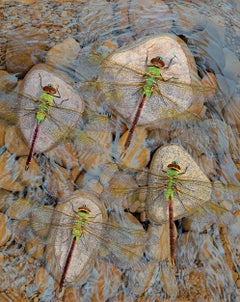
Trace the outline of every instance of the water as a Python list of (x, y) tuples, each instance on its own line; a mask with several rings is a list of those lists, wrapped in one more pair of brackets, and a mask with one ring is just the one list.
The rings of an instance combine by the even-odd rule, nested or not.
[[(94, 85), (86, 85), (86, 80), (97, 80), (102, 61), (117, 48), (136, 43), (142, 38), (150, 38), (159, 34), (168, 33), (178, 35), (186, 42), (194, 57), (200, 78), (207, 72), (214, 73), (218, 82), (217, 94), (205, 100), (206, 113), (203, 120), (186, 120), (164, 121), (160, 128), (148, 129), (146, 138), (140, 138), (143, 147), (133, 141), (132, 154), (124, 159), (126, 165), (140, 169), (145, 168), (156, 149), (167, 144), (178, 144), (188, 151), (211, 180), (239, 185), (239, 134), (240, 130), (239, 77), (240, 68), (239, 59), (239, 8), (237, 1), (157, 1), (76, 1), (72, 2), (54, 1), (43, 1), (37, 4), (30, 0), (1, 3), (0, 78), (1, 102), (8, 100), (2, 92), (22, 80), (31, 67), (40, 63), (52, 64), (68, 75), (67, 81), (84, 100), (86, 113), (79, 122), (77, 134), (73, 133), (64, 139), (55, 150), (36, 155), (32, 168), (27, 173), (23, 172), (28, 147), (15, 128), (8, 126), (16, 124), (16, 116), (0, 112), (2, 120), (0, 125), (1, 169), (1, 211), (8, 215), (7, 210), (14, 200), (24, 196), (31, 201), (49, 205), (60, 203), (66, 195), (79, 188), (83, 188), (105, 198), (102, 202), (110, 212), (114, 207), (116, 218), (126, 208), (133, 207), (134, 199), (124, 197), (116, 203), (108, 197), (108, 186), (131, 187), (137, 184), (145, 185), (147, 180), (124, 169), (111, 181), (115, 168), (109, 164), (116, 160), (120, 135), (126, 130), (122, 120), (129, 129), (130, 123), (100, 102), (101, 88), (96, 93)], [(163, 250), (161, 261), (152, 258), (142, 259), (142, 266), (126, 270), (120, 263), (112, 264), (99, 255), (86, 283), (82, 286), (69, 286), (65, 294), (66, 299), (77, 301), (224, 301), (239, 301), (239, 250), (239, 192), (239, 188), (231, 194), (213, 196), (214, 200), (236, 214), (235, 218), (229, 213), (218, 216), (210, 213), (183, 221), (183, 231), (178, 240), (178, 273), (167, 262), (167, 229), (162, 226), (153, 226), (159, 237), (159, 244), (152, 247), (159, 254)], [(28, 252), (30, 247), (26, 244), (17, 245), (15, 241), (3, 242), (1, 246), (1, 272), (5, 279), (0, 286), (0, 297), (23, 297), (28, 301), (57, 301), (54, 277), (48, 274), (47, 264), (43, 255), (35, 260)], [(138, 219), (145, 213), (139, 208), (135, 214)], [(141, 275), (142, 271), (146, 272), (146, 280)], [(110, 118), (98, 113), (110, 114)], [(51, 51), (55, 45), (57, 50)]]

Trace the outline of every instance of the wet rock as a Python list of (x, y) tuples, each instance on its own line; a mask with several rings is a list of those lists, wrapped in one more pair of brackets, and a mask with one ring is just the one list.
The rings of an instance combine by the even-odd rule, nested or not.
[(0, 167), (1, 175), (0, 186), (4, 189), (8, 190), (9, 191), (18, 191), (22, 190), (25, 186), (31, 185), (35, 187), (40, 185), (41, 181), (39, 177), (39, 171), (37, 168), (33, 170), (30, 174), (25, 173), (24, 168), (25, 163), (26, 159), (22, 158), (19, 159), (19, 161), (16, 161), (16, 158), (7, 151), (6, 151), (1, 155), (0, 160)]
[(111, 127), (109, 119), (105, 116), (97, 115), (92, 115), (91, 119), (82, 133), (80, 133), (80, 136), (77, 135), (75, 141), (75, 151), (79, 160), (80, 164), (85, 170), (94, 174), (98, 173), (98, 166), (111, 161), (111, 157), (110, 153), (112, 144), (112, 138)]
[(95, 266), (89, 277), (89, 281), (85, 284), (83, 290), (82, 289), (83, 295), (83, 301), (106, 301), (116, 293), (121, 284), (121, 274), (119, 270), (116, 266), (112, 265), (108, 262), (98, 261)]
[(0, 246), (4, 246), (6, 242), (10, 239), (11, 235), (11, 233), (9, 229), (7, 228), (6, 227), (7, 216), (1, 213), (0, 214)]
[(142, 36), (155, 34), (161, 32), (169, 32), (172, 26), (173, 16), (167, 4), (163, 1), (151, 0), (147, 2), (143, 0), (139, 1), (135, 0), (131, 2), (129, 9), (129, 19), (130, 25), (132, 30), (137, 37)]
[[(114, 174), (114, 175), (105, 188), (101, 195), (101, 199), (105, 203), (107, 207), (120, 209), (124, 209), (130, 207), (138, 198), (138, 194), (136, 181), (127, 173), (123, 171), (119, 171)], [(136, 192), (132, 191), (133, 188), (136, 188)]]
[(21, 156), (28, 155), (30, 149), (29, 148), (29, 147), (24, 141), (21, 134), (19, 129), (15, 126), (11, 126), (7, 128), (5, 134), (5, 145), (10, 153), (14, 154), (17, 156)]
[(108, 222), (109, 222), (109, 226), (107, 226), (104, 236), (108, 238), (109, 244), (102, 244), (100, 254), (102, 257), (104, 256), (111, 260), (112, 262), (120, 268), (125, 269), (135, 266), (141, 265), (141, 258), (143, 254), (144, 250), (144, 246), (147, 241), (147, 235), (143, 228), (141, 224), (132, 214), (128, 213), (117, 213), (111, 212)]
[(63, 42), (56, 45), (49, 50), (46, 56), (46, 64), (55, 66), (60, 69), (66, 70), (71, 68), (75, 59), (77, 58), (79, 51), (80, 53), (80, 47), (78, 42), (72, 38), (70, 37), (66, 39)]
[(47, 290), (53, 290), (53, 285), (54, 281), (53, 279), (48, 273), (45, 268), (41, 267), (37, 272), (35, 277), (34, 282), (36, 286), (37, 287), (39, 292), (42, 293)]
[(78, 161), (76, 155), (74, 151), (74, 147), (72, 143), (68, 142), (64, 143), (61, 143), (53, 149), (47, 152), (46, 153), (47, 156), (54, 159), (55, 162), (59, 165), (69, 169), (76, 168), (74, 167), (78, 166)]
[(71, 177), (70, 171), (56, 164), (53, 164), (55, 165), (45, 167), (44, 172), (43, 170), (45, 180), (45, 184), (46, 188), (49, 193), (50, 194), (56, 198), (60, 198), (73, 192), (74, 187), (73, 184)]
[(144, 292), (148, 290), (151, 284), (154, 283), (157, 277), (157, 273), (158, 267), (156, 263), (151, 262), (145, 263), (144, 262), (138, 267), (133, 267), (133, 268), (129, 273), (129, 277), (128, 275), (129, 281), (129, 287), (134, 294), (138, 296), (142, 296)]
[(145, 143), (147, 135), (147, 131), (142, 127), (137, 127), (134, 132), (132, 140), (130, 145), (125, 154), (124, 145), (126, 141), (129, 131), (125, 132), (121, 137), (119, 141), (119, 150), (124, 153), (124, 156), (120, 155), (120, 160), (123, 165), (129, 168), (141, 169), (145, 167), (147, 167), (146, 166), (150, 159), (150, 150), (145, 145)]
[[(45, 31), (33, 28), (30, 30), (27, 28), (22, 27), (22, 28), (17, 29), (10, 34), (8, 34), (8, 46), (6, 54), (6, 64), (8, 72), (25, 74), (32, 66), (42, 61), (45, 51), (47, 47), (47, 32)], [(28, 47), (25, 46), (28, 45)]]

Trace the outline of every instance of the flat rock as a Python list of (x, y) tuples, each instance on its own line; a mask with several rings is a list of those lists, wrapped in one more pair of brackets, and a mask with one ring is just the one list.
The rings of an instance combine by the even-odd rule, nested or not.
[[(196, 72), (196, 65), (192, 55), (184, 42), (179, 38), (173, 35), (160, 35), (150, 39), (145, 39), (136, 44), (119, 49), (114, 53), (107, 57), (103, 63), (99, 77), (99, 81), (103, 88), (103, 100), (119, 114), (130, 122), (132, 122), (138, 105), (141, 98), (141, 90), (146, 72), (147, 66), (150, 66), (150, 60), (158, 56), (162, 57), (167, 68), (161, 70), (161, 74), (164, 81), (159, 80), (152, 95), (145, 104), (139, 120), (138, 125), (151, 126), (159, 127), (159, 122), (162, 120), (182, 116), (193, 103), (202, 103), (203, 100), (201, 85)], [(188, 84), (194, 84), (195, 89), (188, 86)], [(199, 91), (195, 90), (198, 86)], [(174, 84), (176, 82), (181, 84)]]
[[(149, 188), (149, 194), (147, 198), (148, 217), (156, 223), (160, 223), (168, 221), (168, 204), (163, 193), (164, 189), (163, 184), (167, 184), (168, 178), (166, 173), (168, 165), (175, 161), (176, 161), (184, 173), (178, 177), (178, 181), (175, 187), (179, 187), (179, 190), (175, 190), (174, 199), (174, 219), (178, 219), (182, 217), (190, 215), (193, 212), (194, 208), (199, 208), (201, 203), (209, 201), (211, 198), (212, 187), (210, 182), (191, 156), (181, 147), (177, 145), (167, 145), (158, 149), (155, 153), (151, 162), (150, 171), (148, 186), (155, 185), (154, 191)], [(160, 189), (156, 190), (156, 185), (159, 185)]]
[(39, 75), (41, 75), (43, 87), (51, 83), (57, 86), (61, 95), (60, 99), (54, 97), (55, 106), (49, 109), (49, 113), (52, 116), (48, 116), (40, 126), (40, 133), (35, 146), (35, 150), (39, 152), (45, 152), (52, 148), (61, 139), (67, 136), (78, 123), (84, 108), (81, 98), (77, 92), (68, 83), (64, 81), (66, 77), (65, 75), (60, 73), (47, 65), (37, 65), (28, 72), (20, 88), (21, 95), (20, 100), (19, 122), (20, 129), (25, 139), (29, 145), (31, 144), (36, 122), (37, 121), (33, 110), (31, 115), (29, 113), (30, 109), (36, 108), (36, 100), (41, 96), (42, 92)]
[[(65, 213), (58, 217), (53, 218), (56, 224), (71, 224), (69, 216), (76, 218), (76, 212), (79, 206), (86, 205), (91, 211), (89, 226), (85, 229), (91, 228), (92, 233), (85, 231), (82, 239), (77, 242), (75, 247), (73, 253), (69, 268), (66, 274), (65, 283), (76, 283), (81, 284), (85, 283), (92, 268), (101, 242), (94, 235), (99, 236), (104, 231), (102, 223), (106, 220), (106, 214), (104, 209), (95, 195), (80, 190), (77, 191), (67, 198), (65, 202), (57, 206), (58, 211)], [(71, 242), (71, 227), (54, 230), (50, 235), (55, 245), (47, 247), (47, 258), (51, 271), (59, 282), (64, 265), (67, 257)], [(92, 221), (96, 223), (96, 228), (94, 231), (94, 225)]]

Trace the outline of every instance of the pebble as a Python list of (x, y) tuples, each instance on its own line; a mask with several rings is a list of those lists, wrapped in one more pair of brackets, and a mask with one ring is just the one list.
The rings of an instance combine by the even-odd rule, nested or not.
[(77, 57), (79, 52), (80, 52), (80, 47), (76, 40), (72, 38), (68, 38), (63, 41), (63, 42), (58, 44), (50, 49), (47, 54), (46, 57), (46, 64), (54, 66), (56, 66), (60, 69), (66, 70), (67, 69), (72, 67), (74, 61)]
[(0, 214), (0, 245), (1, 247), (5, 245), (8, 240), (10, 239), (11, 235), (10, 229), (6, 228), (7, 216), (1, 213)]

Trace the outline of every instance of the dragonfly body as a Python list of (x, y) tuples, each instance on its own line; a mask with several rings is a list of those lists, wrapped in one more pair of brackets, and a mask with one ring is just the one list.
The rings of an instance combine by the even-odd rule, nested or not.
[(163, 68), (165, 64), (160, 56), (157, 57), (152, 59), (151, 62), (152, 66), (148, 67), (147, 71), (146, 72), (146, 77), (145, 82), (142, 88), (141, 95), (141, 99), (133, 120), (132, 124), (125, 142), (124, 146), (124, 150), (122, 156), (123, 157), (124, 157), (127, 150), (130, 145), (134, 131), (138, 122), (143, 108), (147, 100), (151, 97), (154, 90), (156, 80), (154, 79), (157, 77), (161, 77), (161, 68)]
[(168, 168), (166, 172), (166, 173), (168, 177), (168, 181), (166, 189), (164, 191), (164, 196), (166, 200), (168, 203), (168, 208), (169, 224), (170, 244), (170, 254), (172, 263), (174, 263), (174, 261), (176, 250), (176, 239), (174, 235), (174, 196), (176, 188), (175, 186), (177, 177), (181, 174), (183, 174), (186, 172), (181, 172), (180, 166), (175, 162), (173, 162), (166, 167)]
[(39, 134), (40, 128), (40, 124), (43, 123), (46, 117), (46, 112), (48, 112), (49, 107), (53, 105), (54, 103), (54, 97), (58, 97), (60, 96), (56, 95), (57, 90), (52, 84), (48, 84), (47, 86), (42, 87), (43, 93), (39, 98), (41, 103), (38, 111), (36, 114), (36, 126), (33, 137), (28, 157), (26, 162), (25, 169), (26, 170), (28, 170), (30, 164), (33, 156), (34, 150), (35, 145)]
[(85, 206), (83, 206), (78, 208), (77, 217), (78, 215), (78, 221), (77, 221), (75, 226), (72, 231), (72, 241), (70, 249), (67, 256), (65, 264), (63, 270), (60, 282), (60, 291), (62, 290), (68, 269), (71, 262), (72, 257), (74, 249), (76, 244), (82, 236), (84, 231), (84, 227), (88, 224), (88, 220), (91, 213), (91, 210)]

